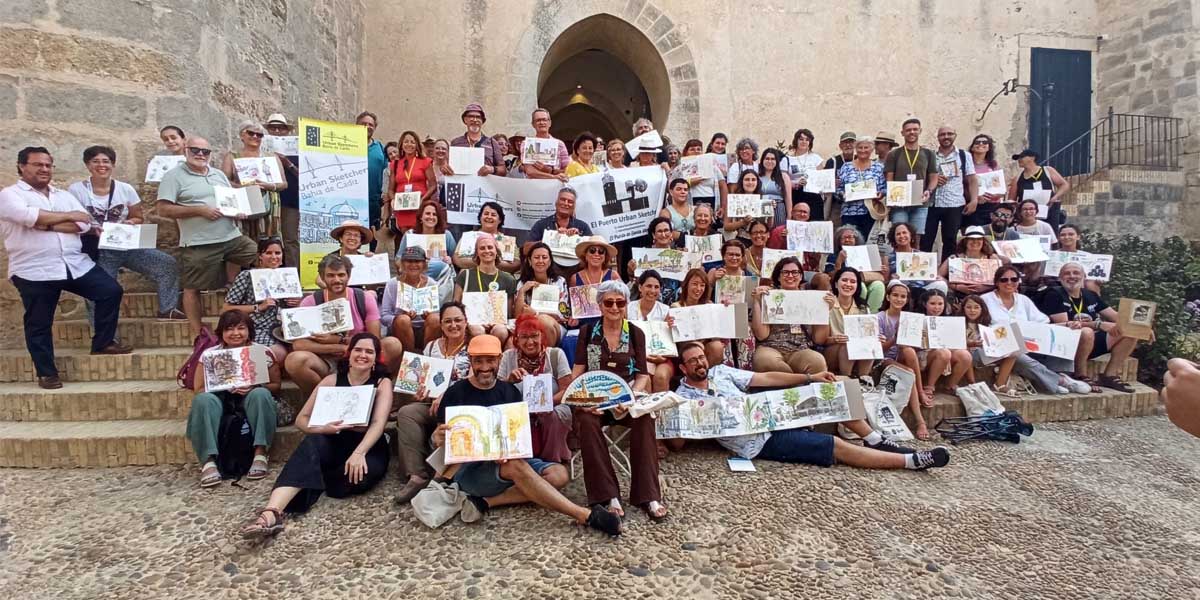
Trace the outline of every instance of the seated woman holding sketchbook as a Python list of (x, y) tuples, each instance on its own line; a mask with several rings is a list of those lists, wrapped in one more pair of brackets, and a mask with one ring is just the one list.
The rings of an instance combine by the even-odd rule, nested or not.
[[(230, 309), (220, 316), (215, 331), (219, 343), (201, 356), (199, 368), (195, 369), (191, 386), (196, 393), (189, 412), (186, 432), (201, 466), (200, 487), (211, 487), (220, 483), (223, 478), (236, 478), (244, 475), (251, 480), (263, 479), (268, 473), (268, 450), (276, 428), (277, 408), (273, 395), (280, 391), (281, 363), (267, 346), (255, 342), (255, 324), (246, 313)], [(245, 417), (253, 437), (253, 456), (222, 456), (218, 441), (224, 415), (234, 410)], [(252, 374), (253, 380), (247, 380), (247, 373)]]
[(242, 535), (247, 538), (274, 536), (284, 529), (285, 513), (304, 514), (325, 494), (339, 498), (366, 493), (385, 477), (391, 454), (384, 431), (391, 407), (393, 384), (383, 363), (379, 338), (363, 331), (349, 341), (347, 356), (338, 362), (336, 370), (324, 378), (309, 397), (296, 419), (296, 427), (307, 434), (280, 472), (266, 505), (253, 520), (242, 528)]

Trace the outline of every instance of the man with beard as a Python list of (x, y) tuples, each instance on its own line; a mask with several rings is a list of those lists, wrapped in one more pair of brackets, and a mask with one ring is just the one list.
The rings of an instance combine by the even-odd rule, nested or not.
[(1009, 228), (1013, 213), (1013, 209), (1011, 205), (1002, 205), (995, 208), (991, 216), (990, 226), (987, 232), (989, 241), (993, 242), (997, 241), (1016, 240), (1020, 238), (1020, 234), (1014, 229)]
[[(928, 451), (917, 451), (899, 445), (875, 431), (862, 419), (843, 423), (847, 428), (863, 438), (863, 446), (852, 444), (837, 437), (803, 428), (720, 438), (716, 441), (742, 458), (830, 466), (837, 462), (860, 468), (923, 470), (948, 465), (949, 455), (947, 448), (938, 447)], [(776, 372), (752, 372), (719, 365), (709, 368), (703, 345), (695, 342), (680, 344), (680, 359), (684, 376), (676, 393), (689, 400), (744, 395), (750, 387), (794, 387), (817, 382), (835, 382), (837, 377), (827, 371), (811, 375)]]
[[(468, 497), (462, 508), (461, 519), (468, 523), (478, 521), (492, 507), (532, 502), (573, 518), (577, 522), (612, 535), (620, 535), (620, 519), (601, 507), (589, 509), (574, 504), (557, 491), (569, 482), (567, 470), (562, 464), (531, 458), (475, 462), (449, 466), (441, 475), (453, 480)], [(485, 334), (473, 337), (467, 347), (472, 375), (451, 385), (444, 394), (437, 408), (438, 425), (432, 440), (435, 447), (444, 447), (448, 428), (446, 421), (446, 408), (454, 406), (479, 406), (486, 407), (522, 402), (522, 395), (513, 384), (498, 380), (497, 376), (502, 350), (499, 338)]]
[[(488, 136), (482, 132), (482, 127), (486, 120), (486, 116), (481, 105), (477, 103), (470, 103), (465, 108), (461, 116), (462, 121), (466, 127), (466, 133), (450, 141), (450, 146), (455, 147), (484, 148), (484, 163), (475, 175), (481, 176), (492, 175), (503, 176), (507, 174), (504, 157), (504, 151), (499, 141)], [(467, 175), (470, 173), (460, 173), (457, 175)]]
[(1075, 373), (1070, 377), (1089, 383), (1086, 373), (1088, 360), (1107, 354), (1111, 355), (1097, 383), (1101, 386), (1127, 393), (1136, 391), (1116, 375), (1136, 346), (1138, 339), (1122, 335), (1117, 323), (1119, 313), (1104, 302), (1098, 294), (1085, 288), (1086, 277), (1082, 266), (1076, 263), (1067, 263), (1060, 269), (1059, 276), (1061, 287), (1048, 288), (1038, 308), (1050, 318), (1051, 323), (1065, 323), (1068, 328), (1079, 330), (1081, 334), (1075, 359)]
[[(316, 334), (311, 336), (297, 339), (293, 342), (293, 350), (285, 360), (285, 370), (297, 384), (302, 392), (302, 397), (307, 398), (324, 377), (335, 371), (337, 362), (345, 356), (348, 348), (346, 342), (359, 332), (367, 331), (380, 338), (380, 313), (374, 293), (366, 293), (361, 289), (348, 287), (352, 265), (349, 259), (335, 253), (325, 256), (318, 265), (319, 277), (325, 285), (324, 289), (306, 297), (300, 302), (299, 307), (311, 307), (342, 299), (349, 300), (352, 329), (341, 333)], [(397, 356), (404, 351), (397, 338), (388, 337), (381, 342), (384, 356)]]

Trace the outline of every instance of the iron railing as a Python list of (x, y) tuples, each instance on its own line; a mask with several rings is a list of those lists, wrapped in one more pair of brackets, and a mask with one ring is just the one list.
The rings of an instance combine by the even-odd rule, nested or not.
[(1178, 169), (1185, 137), (1183, 119), (1171, 117), (1117, 113), (1110, 107), (1106, 117), (1100, 120), (1097, 124), (1045, 159), (1042, 164), (1052, 166), (1064, 176), (1089, 174), (1113, 166), (1135, 166), (1162, 169)]

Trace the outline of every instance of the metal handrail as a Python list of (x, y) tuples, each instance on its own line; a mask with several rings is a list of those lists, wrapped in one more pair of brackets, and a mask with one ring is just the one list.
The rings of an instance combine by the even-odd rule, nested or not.
[(1164, 169), (1179, 169), (1182, 150), (1182, 142), (1187, 136), (1182, 118), (1124, 113), (1115, 113), (1110, 106), (1106, 116), (1088, 130), (1043, 160), (1041, 164), (1053, 166), (1065, 176), (1075, 175), (1084, 176), (1112, 166), (1137, 166)]

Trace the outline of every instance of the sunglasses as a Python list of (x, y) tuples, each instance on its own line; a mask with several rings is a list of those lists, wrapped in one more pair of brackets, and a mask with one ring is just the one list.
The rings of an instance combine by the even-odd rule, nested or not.
[(259, 132), (249, 131), (245, 131), (243, 132), (252, 137), (260, 139), (264, 137), (264, 134)]
[(599, 246), (593, 246), (588, 248), (586, 252), (588, 254), (607, 254), (607, 250), (603, 247)]
[(996, 212), (992, 215), (997, 218), (1007, 219), (1011, 218), (1012, 214), (1011, 213), (1003, 212)]
[(603, 306), (606, 308), (623, 308), (627, 306), (627, 301), (623, 299), (607, 299), (603, 301)]
[(211, 155), (212, 151), (211, 149), (203, 148), (191, 147), (186, 148), (190, 154), (198, 156), (207, 156)]
[(1021, 279), (1018, 277), (1003, 277), (996, 280), (1000, 283), (1018, 283)]
[(976, 145), (991, 145), (989, 144), (991, 143), (986, 140), (976, 140), (971, 144)]

